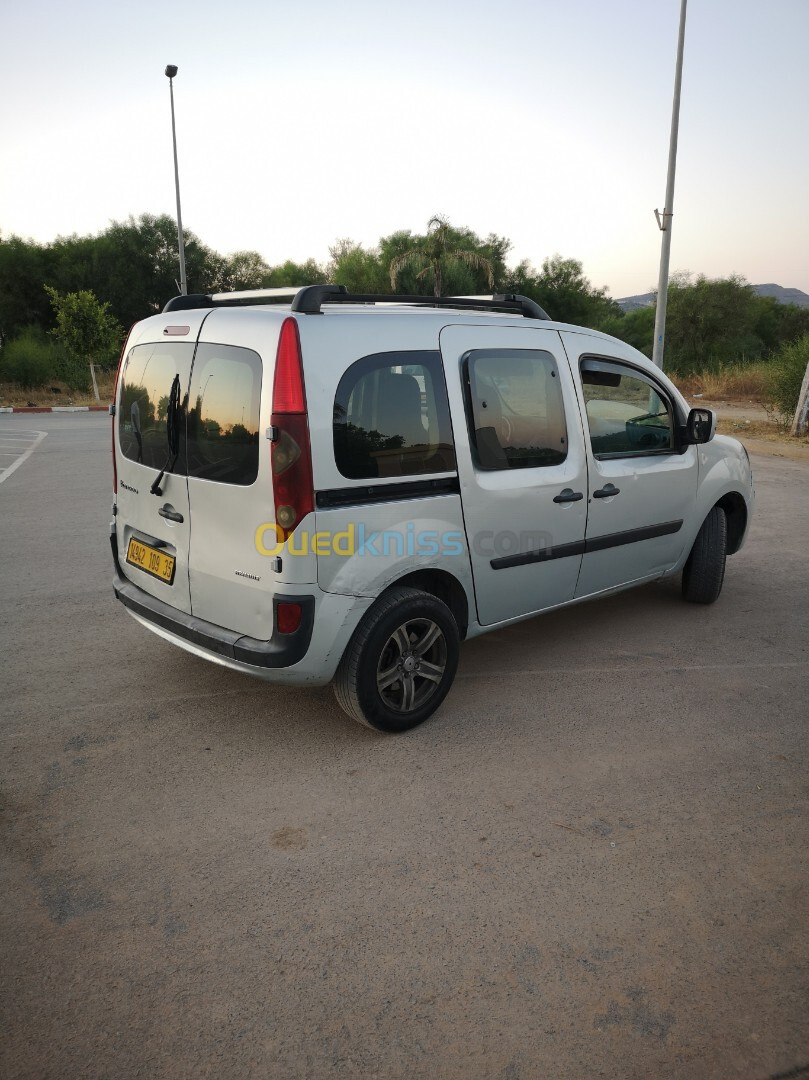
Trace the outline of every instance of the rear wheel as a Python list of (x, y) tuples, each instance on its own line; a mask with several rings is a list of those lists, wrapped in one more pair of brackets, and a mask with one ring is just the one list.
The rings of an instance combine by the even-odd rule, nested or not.
[(683, 572), (682, 591), (685, 599), (694, 603), (709, 604), (715, 602), (720, 595), (723, 583), (727, 551), (727, 525), (725, 511), (716, 505), (707, 516), (697, 536)]
[(338, 703), (349, 716), (374, 729), (386, 732), (402, 732), (420, 724), (436, 710), (450, 689), (457, 668), (459, 648), (458, 627), (448, 607), (434, 596), (411, 587), (397, 586), (386, 592), (366, 614), (346, 650), (337, 673), (334, 686)]

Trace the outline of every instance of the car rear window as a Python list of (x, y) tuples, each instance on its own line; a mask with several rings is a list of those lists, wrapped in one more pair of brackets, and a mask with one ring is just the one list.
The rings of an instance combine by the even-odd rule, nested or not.
[(258, 476), (259, 450), (259, 418), (262, 366), (259, 355), (248, 349), (200, 342), (195, 356), (187, 410), (187, 467), (189, 476), (230, 484), (245, 486), (253, 484)]
[[(156, 470), (163, 469), (169, 462), (167, 427), (172, 388), (176, 388), (175, 396), (181, 403), (187, 389), (194, 347), (193, 343), (160, 343), (134, 346), (128, 355), (120, 377), (122, 384), (118, 408), (118, 423), (119, 439), (123, 455), (131, 460)], [(173, 468), (174, 473), (184, 473), (185, 465), (181, 439), (181, 449)]]
[(346, 478), (363, 479), (420, 475), (455, 470), (456, 464), (445, 382), (439, 352), (391, 352), (366, 356), (349, 367), (339, 382), (334, 405), (333, 428), (335, 458), (338, 469)]

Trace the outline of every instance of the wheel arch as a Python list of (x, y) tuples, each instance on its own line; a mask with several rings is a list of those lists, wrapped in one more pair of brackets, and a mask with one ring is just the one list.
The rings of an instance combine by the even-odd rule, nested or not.
[(748, 508), (744, 498), (739, 492), (729, 492), (714, 504), (725, 512), (727, 523), (727, 555), (735, 554), (741, 547), (747, 527), (748, 519)]
[(428, 568), (409, 573), (390, 583), (388, 589), (397, 586), (407, 586), (419, 589), (432, 595), (446, 604), (449, 608), (456, 622), (461, 640), (466, 636), (469, 620), (469, 599), (462, 583), (449, 572), (435, 568)]

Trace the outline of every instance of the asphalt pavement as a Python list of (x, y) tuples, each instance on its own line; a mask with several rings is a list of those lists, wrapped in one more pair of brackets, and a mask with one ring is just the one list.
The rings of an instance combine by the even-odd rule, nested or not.
[(111, 493), (108, 417), (81, 415), (0, 416), (0, 437), (36, 429), (47, 434), (0, 484), (0, 776), (2, 784), (2, 1077), (298, 1077), (483, 1078), (590, 1077), (761, 1078), (809, 1075), (809, 735), (809, 466), (754, 455), (758, 508), (748, 545), (729, 562), (724, 593), (712, 608), (684, 604), (676, 582), (661, 583), (529, 621), (463, 645), (457, 683), (433, 720), (403, 737), (379, 736), (345, 718), (328, 689), (277, 688), (218, 668), (169, 645), (139, 626), (113, 598), (108, 533)]

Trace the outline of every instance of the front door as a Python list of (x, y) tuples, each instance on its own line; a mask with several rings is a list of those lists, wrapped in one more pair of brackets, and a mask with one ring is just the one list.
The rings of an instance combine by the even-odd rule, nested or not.
[(584, 545), (587, 511), (587, 468), (580, 414), (570, 371), (558, 332), (546, 329), (477, 325), (446, 326), (440, 336), (454, 429), (465, 526), (473, 573), (478, 617), (481, 625), (489, 625), (568, 602), (574, 596)]
[[(673, 396), (654, 377), (617, 355), (607, 355), (600, 340), (581, 335), (563, 334), (571, 364), (581, 369), (582, 408), (587, 418), (590, 482), (586, 548), (575, 596), (582, 597), (664, 573), (674, 566), (684, 551), (684, 522), (692, 518), (697, 486), (697, 450), (691, 445), (681, 452), (676, 429), (681, 422)], [(610, 352), (619, 352), (610, 342)]]

